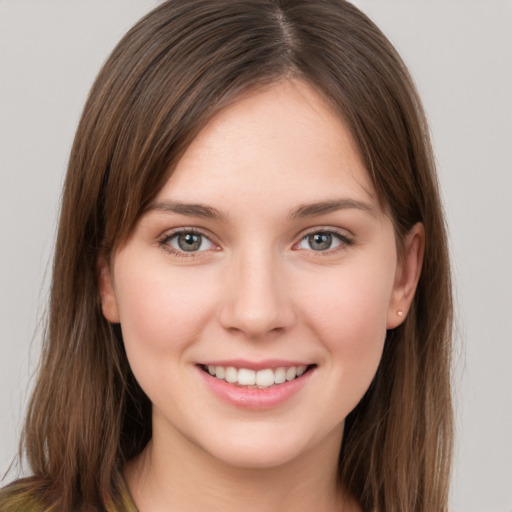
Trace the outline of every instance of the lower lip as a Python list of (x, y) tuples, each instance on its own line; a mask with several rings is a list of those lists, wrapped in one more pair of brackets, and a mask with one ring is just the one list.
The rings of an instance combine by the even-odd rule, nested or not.
[(239, 386), (216, 378), (207, 373), (199, 367), (197, 368), (206, 384), (214, 394), (230, 404), (240, 408), (259, 410), (277, 407), (284, 404), (294, 396), (300, 392), (310, 379), (315, 369), (309, 370), (300, 377), (282, 384), (275, 385), (262, 389)]

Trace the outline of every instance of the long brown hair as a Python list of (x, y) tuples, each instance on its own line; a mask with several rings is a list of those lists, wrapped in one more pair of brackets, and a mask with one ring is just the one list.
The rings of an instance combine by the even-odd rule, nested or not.
[(368, 392), (347, 419), (339, 462), (340, 484), (355, 496), (365, 512), (446, 511), (452, 440), (452, 416), (450, 394), (451, 284), (445, 228), (427, 125), (415, 88), (402, 60), (380, 30), (354, 6), (342, 0), (174, 0), (163, 3), (132, 28), (113, 51), (93, 85), (76, 134), (65, 183), (53, 271), (50, 306), (40, 372), (28, 412), (22, 446), (35, 476), (26, 484), (51, 506), (67, 511), (85, 505), (107, 508), (120, 499), (123, 465), (142, 451), (151, 437), (151, 405), (129, 369), (119, 328), (108, 323), (102, 315), (97, 282), (98, 256), (108, 257), (131, 233), (142, 213), (169, 177), (185, 149), (213, 114), (248, 90), (262, 87), (288, 75), (305, 80), (323, 94), (348, 125), (359, 147), (383, 208), (393, 219), (399, 250), (404, 236), (417, 221), (424, 224), (426, 240), (423, 269), (412, 308), (403, 324), (388, 333), (381, 364)]

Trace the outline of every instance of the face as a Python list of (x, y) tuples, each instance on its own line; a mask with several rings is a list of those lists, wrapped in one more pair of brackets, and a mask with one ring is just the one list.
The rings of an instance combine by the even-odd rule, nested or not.
[(407, 311), (417, 278), (421, 238), (418, 232), (409, 237), (404, 266), (398, 264), (392, 220), (380, 209), (374, 188), (350, 134), (343, 122), (314, 90), (301, 81), (281, 81), (261, 92), (245, 96), (216, 115), (195, 139), (125, 245), (115, 253), (110, 266), (102, 265), (100, 284), (104, 315), (112, 322), (120, 322), (131, 369), (153, 404), (153, 442), (178, 446), (231, 465), (254, 467), (276, 466), (309, 454), (339, 449), (345, 417), (362, 398), (378, 368), (387, 330), (402, 321), (399, 310)]

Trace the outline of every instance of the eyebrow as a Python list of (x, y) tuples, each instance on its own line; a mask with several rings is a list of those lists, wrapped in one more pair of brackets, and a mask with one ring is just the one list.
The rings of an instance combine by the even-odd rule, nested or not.
[[(357, 209), (368, 213), (373, 216), (377, 215), (376, 209), (368, 203), (361, 201), (344, 198), (305, 204), (299, 206), (291, 210), (288, 216), (291, 220), (301, 218), (312, 217), (340, 210), (349, 209)], [(228, 217), (225, 213), (213, 207), (197, 203), (187, 203), (175, 201), (162, 201), (151, 204), (146, 211), (149, 212), (155, 211), (173, 213), (189, 216), (225, 221)]]
[(349, 209), (355, 209), (364, 211), (375, 217), (377, 213), (376, 209), (371, 205), (365, 202), (346, 198), (337, 199), (301, 205), (291, 211), (289, 217), (293, 219), (317, 216), (335, 211)]
[(147, 212), (156, 211), (172, 213), (176, 213), (187, 216), (191, 216), (219, 220), (224, 220), (228, 217), (224, 213), (212, 207), (206, 205), (195, 203), (186, 203), (174, 201), (163, 201), (159, 202), (153, 203), (148, 207)]

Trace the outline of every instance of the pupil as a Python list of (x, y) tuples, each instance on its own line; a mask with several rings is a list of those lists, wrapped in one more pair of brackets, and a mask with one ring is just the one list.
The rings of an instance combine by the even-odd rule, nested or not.
[(332, 240), (332, 235), (328, 233), (316, 233), (309, 236), (309, 241), (310, 245), (313, 250), (325, 250), (330, 248)]
[(189, 252), (194, 251), (200, 248), (201, 242), (201, 235), (189, 233), (179, 235), (178, 240), (178, 244), (181, 250)]

